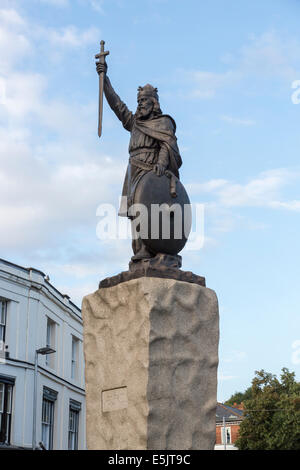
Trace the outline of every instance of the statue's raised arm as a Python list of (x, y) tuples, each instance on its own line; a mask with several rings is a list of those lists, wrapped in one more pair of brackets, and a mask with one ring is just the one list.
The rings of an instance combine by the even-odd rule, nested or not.
[(105, 96), (109, 105), (121, 122), (126, 130), (131, 131), (133, 122), (133, 114), (122, 101), (113, 88), (109, 79), (107, 75), (107, 68), (108, 70), (107, 64), (104, 57), (103, 61), (96, 62), (96, 69), (99, 77), (103, 76), (104, 86), (104, 90)]

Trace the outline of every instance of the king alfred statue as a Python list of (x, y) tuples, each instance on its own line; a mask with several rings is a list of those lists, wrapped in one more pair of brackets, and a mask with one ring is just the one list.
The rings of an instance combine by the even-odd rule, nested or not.
[[(96, 64), (96, 68), (99, 75), (100, 86), (99, 99), (99, 137), (101, 133), (103, 97), (103, 91), (110, 107), (122, 123), (124, 128), (131, 133), (129, 148), (129, 160), (123, 187), (119, 216), (131, 218), (130, 208), (136, 203), (142, 203), (149, 207), (152, 203), (165, 204), (169, 207), (176, 203), (182, 206), (189, 203), (188, 197), (179, 180), (179, 172), (182, 162), (177, 143), (175, 120), (170, 116), (161, 112), (157, 88), (149, 84), (138, 88), (136, 113), (131, 112), (114, 90), (107, 75), (107, 65), (105, 59), (108, 52), (104, 52), (104, 41), (101, 41), (101, 53), (94, 56), (100, 60)], [(183, 234), (179, 240), (151, 240), (151, 236), (145, 239), (141, 237), (133, 237), (132, 246), (134, 254), (131, 261), (137, 261), (154, 257), (159, 253), (164, 253), (175, 255), (183, 248), (187, 238)]]
[[(213, 450), (216, 436), (217, 374), (219, 330), (218, 303), (214, 290), (205, 288), (205, 278), (181, 269), (181, 256), (177, 254), (184, 248), (191, 227), (182, 227), (181, 212), (190, 211), (189, 198), (179, 178), (179, 172), (182, 162), (177, 145), (175, 121), (168, 115), (162, 113), (156, 88), (148, 84), (138, 88), (136, 113), (131, 112), (115, 92), (107, 75), (104, 46), (102, 41), (97, 66), (99, 77), (99, 111), (98, 136), (102, 131), (103, 96), (126, 129), (130, 132), (129, 157), (119, 215), (130, 219), (139, 236), (133, 238), (133, 255), (128, 270), (102, 280), (95, 292), (83, 298), (82, 311), (84, 334), (87, 446), (89, 450), (155, 450), (170, 451)], [(146, 212), (145, 219), (135, 214), (134, 206), (138, 206), (137, 212)]]

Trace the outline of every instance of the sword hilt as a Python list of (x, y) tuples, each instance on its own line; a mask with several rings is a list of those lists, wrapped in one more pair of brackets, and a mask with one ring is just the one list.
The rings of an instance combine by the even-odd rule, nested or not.
[(105, 42), (106, 41), (102, 40), (100, 42), (100, 53), (96, 54), (95, 57), (95, 58), (100, 60), (98, 61), (103, 64), (105, 63), (105, 59), (106, 55), (109, 55), (109, 51), (105, 51), (104, 48)]

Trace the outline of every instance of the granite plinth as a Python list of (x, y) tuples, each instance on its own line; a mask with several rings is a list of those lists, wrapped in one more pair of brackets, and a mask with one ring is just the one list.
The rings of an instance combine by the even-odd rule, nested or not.
[(219, 329), (218, 304), (215, 292), (196, 283), (152, 277), (141, 277), (106, 288), (102, 288), (84, 298), (82, 308), (84, 327), (84, 345), (86, 380), (87, 440), (88, 449), (159, 449), (164, 450), (213, 449), (215, 441), (215, 424)]

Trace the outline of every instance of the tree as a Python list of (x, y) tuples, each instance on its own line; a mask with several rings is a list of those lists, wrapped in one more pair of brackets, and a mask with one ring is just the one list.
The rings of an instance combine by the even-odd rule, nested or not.
[(239, 432), (239, 437), (235, 444), (241, 450), (300, 450), (300, 383), (295, 382), (295, 374), (284, 367), (279, 381), (275, 375), (268, 373), (263, 370), (254, 372), (256, 375), (252, 382), (251, 393), (251, 397), (244, 401), (245, 412), (244, 419), (241, 424)]
[(245, 401), (250, 399), (252, 395), (252, 388), (250, 387), (246, 389), (245, 392), (236, 392), (223, 404), (227, 405), (232, 406), (235, 404), (239, 404), (238, 405), (245, 402)]

